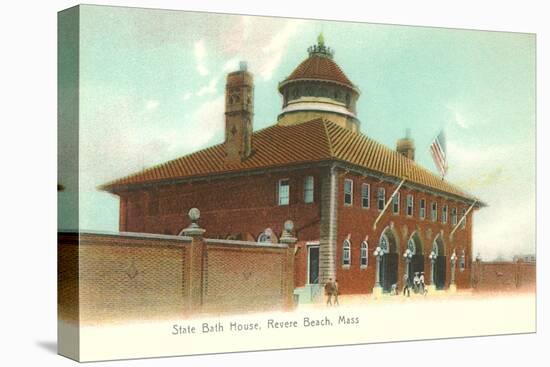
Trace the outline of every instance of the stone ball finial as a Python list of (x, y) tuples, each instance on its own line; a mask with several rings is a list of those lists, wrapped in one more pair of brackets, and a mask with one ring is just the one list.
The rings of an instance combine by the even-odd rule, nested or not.
[(193, 223), (196, 223), (200, 218), (200, 210), (197, 208), (191, 208), (188, 213), (188, 215), (190, 219)]
[(291, 233), (294, 228), (294, 224), (292, 220), (286, 220), (284, 223), (284, 230)]

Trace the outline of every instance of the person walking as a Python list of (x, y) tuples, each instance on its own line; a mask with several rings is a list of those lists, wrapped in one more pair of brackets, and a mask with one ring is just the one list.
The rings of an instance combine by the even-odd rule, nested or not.
[(420, 280), (420, 285), (421, 293), (422, 295), (426, 295), (427, 291), (426, 290), (424, 274), (424, 272), (421, 272), (420, 275), (419, 282)]
[(326, 283), (324, 287), (325, 295), (327, 296), (327, 300), (326, 305), (328, 306), (332, 306), (332, 296), (334, 292), (334, 283), (332, 282), (332, 278), (329, 278), (328, 282)]
[(403, 286), (403, 294), (404, 296), (406, 292), (407, 293), (407, 297), (410, 297), (409, 281), (408, 274), (406, 273), (404, 273), (403, 278), (404, 285)]
[(334, 303), (335, 307), (337, 305), (339, 306), (338, 296), (339, 294), (338, 281), (336, 278), (334, 284), (333, 289)]
[(413, 279), (414, 293), (417, 294), (419, 293), (420, 289), (420, 281), (419, 272), (415, 272), (415, 275)]

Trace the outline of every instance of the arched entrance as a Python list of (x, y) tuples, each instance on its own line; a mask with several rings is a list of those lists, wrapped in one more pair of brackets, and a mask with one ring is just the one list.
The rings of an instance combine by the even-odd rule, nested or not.
[(380, 283), (384, 292), (390, 292), (392, 285), (397, 283), (398, 277), (398, 263), (397, 242), (395, 236), (391, 230), (389, 228), (385, 229), (380, 238), (379, 247), (385, 252), (381, 259), (380, 270)]
[(433, 280), (437, 289), (445, 289), (446, 273), (446, 260), (444, 244), (442, 240), (440, 234), (434, 240), (432, 246), (432, 251), (437, 255), (434, 265), (433, 272), (434, 270)]
[(420, 273), (424, 271), (424, 258), (422, 244), (419, 236), (417, 232), (415, 231), (408, 240), (407, 247), (411, 252), (413, 254), (408, 266), (407, 273), (409, 282), (411, 285), (416, 272), (417, 273)]

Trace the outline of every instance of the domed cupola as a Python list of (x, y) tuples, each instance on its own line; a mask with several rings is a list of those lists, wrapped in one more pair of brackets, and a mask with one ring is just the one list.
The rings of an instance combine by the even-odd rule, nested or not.
[(318, 43), (308, 48), (309, 57), (305, 60), (283, 81), (279, 83), (279, 91), (283, 97), (283, 108), (278, 117), (278, 124), (287, 125), (297, 124), (321, 117), (325, 118), (353, 131), (358, 133), (360, 124), (356, 116), (356, 102), (360, 93), (357, 87), (351, 82), (340, 68), (333, 60), (334, 51), (326, 46), (321, 33), (318, 38)]

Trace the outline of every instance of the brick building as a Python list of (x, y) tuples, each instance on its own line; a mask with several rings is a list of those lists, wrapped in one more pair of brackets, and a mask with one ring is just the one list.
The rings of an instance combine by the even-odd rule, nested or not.
[(297, 240), (294, 281), (296, 292), (305, 299), (316, 293), (329, 278), (337, 279), (342, 294), (389, 291), (392, 284), (401, 282), (404, 273), (425, 272), (427, 283), (438, 289), (469, 288), (472, 257), (472, 218), (474, 210), (483, 205), (474, 198), (414, 162), (414, 141), (408, 136), (398, 141), (395, 150), (386, 147), (360, 132), (360, 124), (355, 108), (360, 92), (333, 60), (333, 53), (320, 36), (317, 44), (308, 49), (309, 56), (278, 86), (283, 99), (283, 107), (276, 124), (259, 131), (253, 131), (253, 77), (242, 62), (239, 71), (228, 74), (226, 88), (226, 129), (224, 142), (106, 184), (101, 188), (120, 197), (120, 231), (178, 235), (182, 229), (181, 217), (191, 206), (201, 209), (203, 227), (208, 229), (207, 237), (275, 243), (282, 230), (282, 223), (289, 218), (293, 221)]

